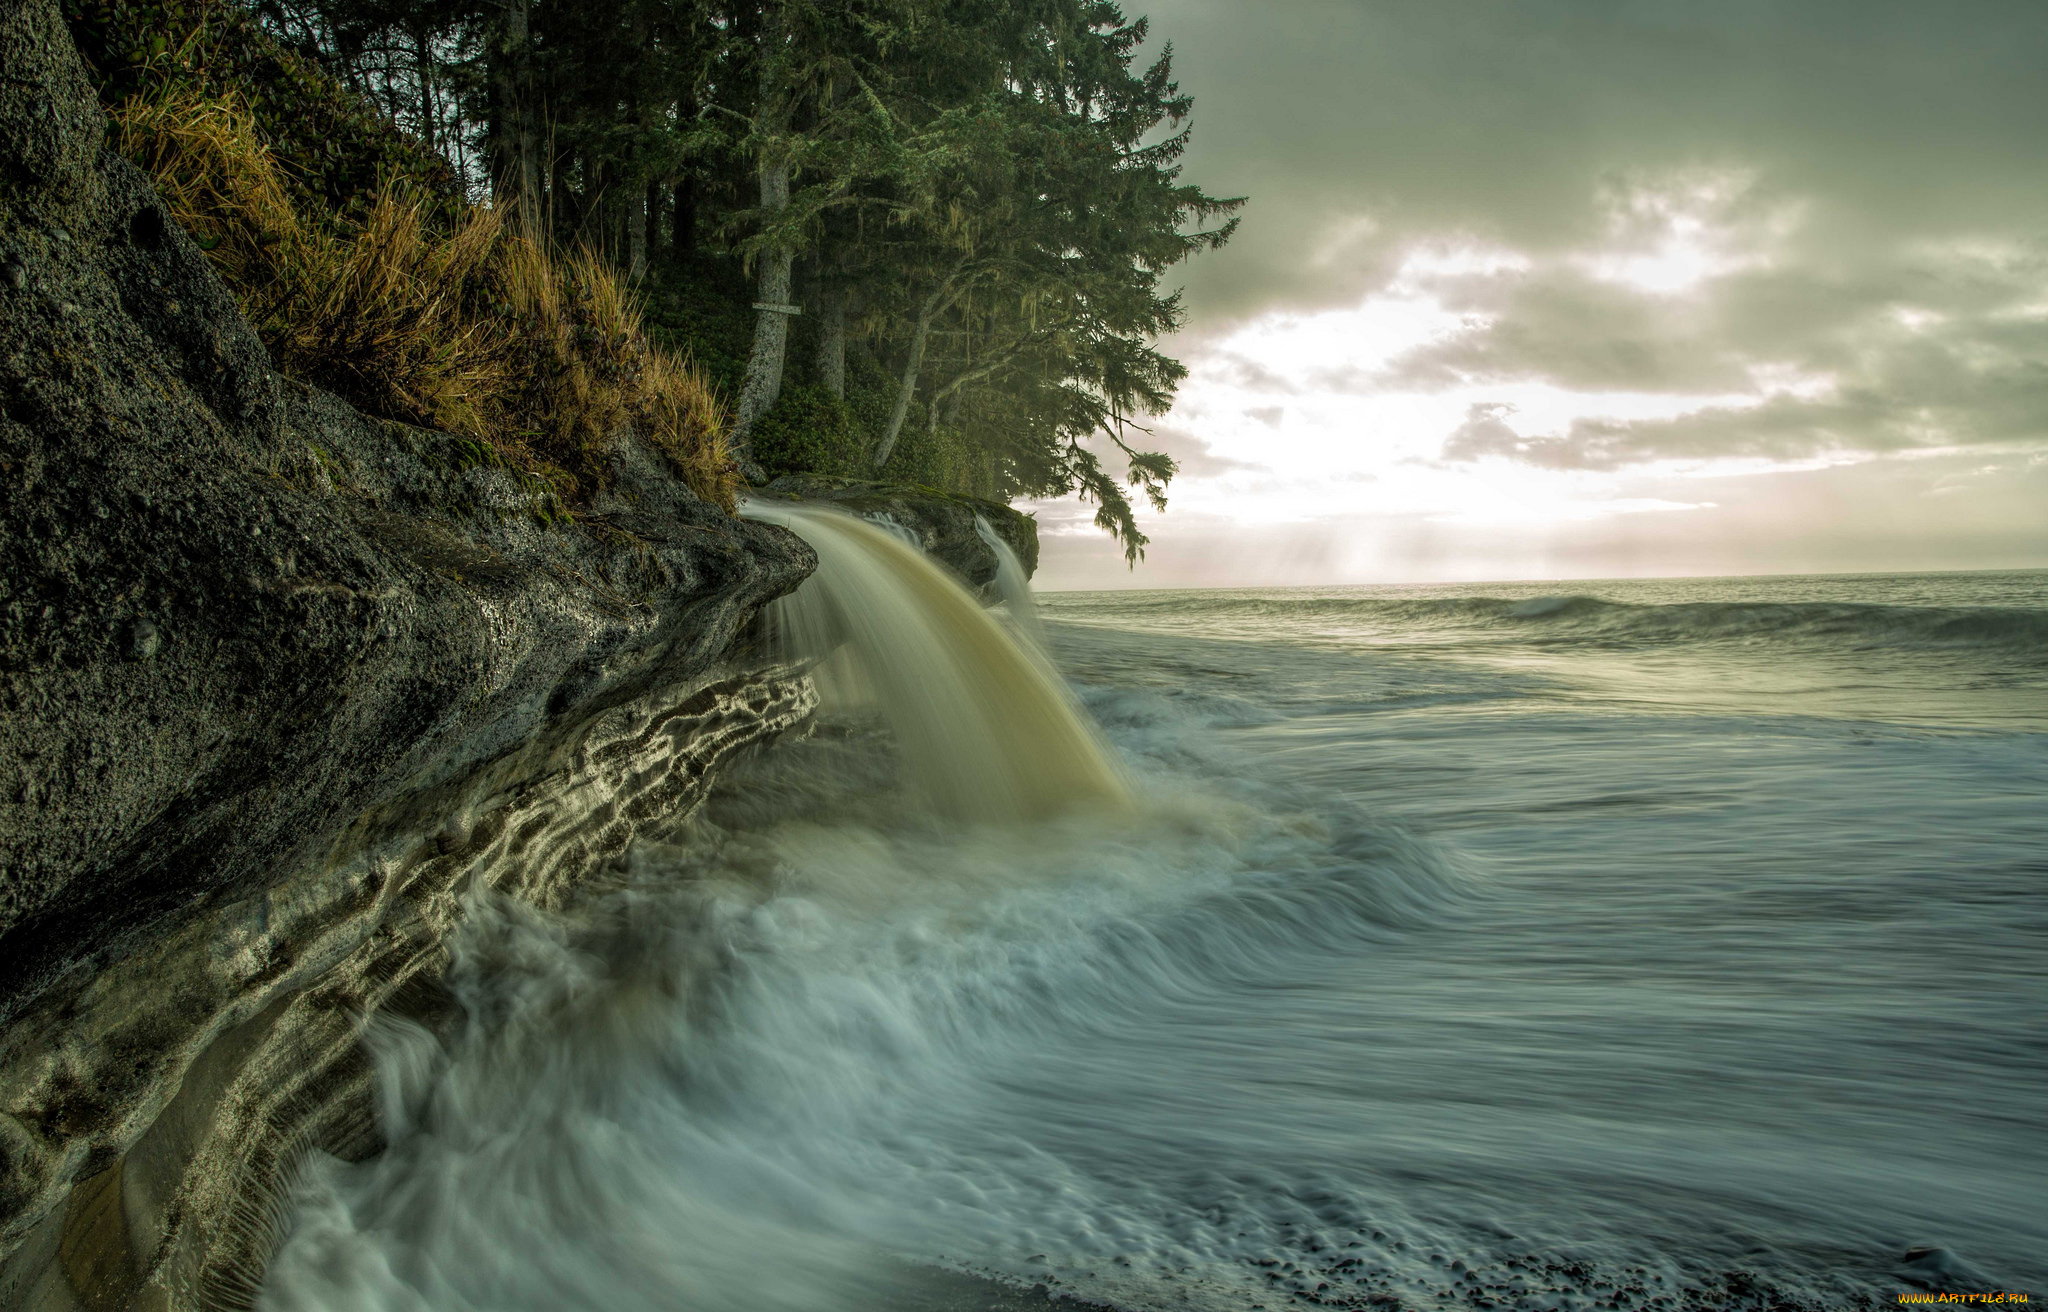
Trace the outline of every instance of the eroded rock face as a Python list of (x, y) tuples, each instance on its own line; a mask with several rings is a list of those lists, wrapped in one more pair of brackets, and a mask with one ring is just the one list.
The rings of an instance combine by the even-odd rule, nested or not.
[(432, 1011), (446, 937), (468, 892), (485, 885), (546, 902), (591, 877), (638, 835), (664, 832), (689, 817), (722, 759), (805, 718), (813, 696), (805, 679), (753, 656), (745, 636), (756, 608), (796, 585), (815, 563), (799, 539), (697, 502), (644, 447), (624, 442), (611, 489), (580, 523), (544, 522), (546, 505), (473, 446), (365, 418), (333, 398), (281, 379), (200, 252), (166, 216), (145, 178), (105, 150), (103, 118), (52, 0), (14, 0), (0, 14), (0, 607), (0, 1307), (197, 1307), (241, 1302), (264, 1257), (264, 1212), (281, 1166), (306, 1145), (355, 1156), (375, 1149), (359, 1041), (365, 1018), (380, 1007)]
[(998, 600), (995, 590), (997, 558), (975, 531), (975, 518), (979, 514), (1017, 555), (1027, 575), (1034, 574), (1039, 557), (1036, 519), (1003, 503), (925, 489), (815, 475), (785, 475), (753, 495), (769, 500), (788, 498), (832, 503), (867, 518), (891, 525), (915, 537), (925, 551), (953, 571), (971, 589), (989, 603)]

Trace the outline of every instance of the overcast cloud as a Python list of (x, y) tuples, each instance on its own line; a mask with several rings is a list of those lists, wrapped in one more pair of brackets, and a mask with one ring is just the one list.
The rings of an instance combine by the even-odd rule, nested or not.
[(1251, 196), (1240, 236), (1187, 268), (1189, 329), (1174, 345), (1194, 372), (1158, 436), (1184, 463), (1148, 566), (1122, 578), (1068, 509), (1045, 507), (1048, 587), (1578, 574), (2048, 565), (2042, 457), (2048, 450), (2048, 7), (2035, 0), (1779, 0), (1273, 0), (1164, 0), (1144, 7), (1198, 105), (1188, 176), (1212, 191)]

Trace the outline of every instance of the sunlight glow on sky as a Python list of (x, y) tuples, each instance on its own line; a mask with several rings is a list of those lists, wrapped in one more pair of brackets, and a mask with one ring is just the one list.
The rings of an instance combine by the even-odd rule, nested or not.
[[(1489, 414), (1520, 438), (1560, 438), (1581, 421), (1668, 421), (1709, 410), (1736, 411), (1761, 405), (1775, 396), (1817, 397), (1832, 385), (1790, 363), (1754, 365), (1751, 390), (1708, 393), (1584, 390), (1536, 380), (1403, 383), (1389, 369), (1421, 349), (1493, 332), (1496, 318), (1450, 308), (1445, 286), (1514, 282), (1540, 266), (1528, 253), (1434, 243), (1411, 250), (1388, 285), (1352, 309), (1262, 316), (1199, 351), (1169, 422), (1196, 435), (1224, 470), (1186, 480), (1177, 500), (1187, 508), (1258, 524), (1345, 514), (1421, 514), (1443, 522), (1529, 524), (1696, 508), (1696, 503), (1629, 495), (1629, 481), (1645, 473), (1722, 475), (1758, 469), (1754, 458), (1727, 456), (1655, 461), (1628, 472), (1533, 468), (1493, 453), (1474, 460), (1445, 460), (1446, 446), (1475, 413)], [(1713, 226), (1710, 215), (1741, 189), (1738, 180), (1690, 180), (1666, 190), (1639, 188), (1613, 199), (1612, 247), (1570, 253), (1553, 262), (1660, 297), (1679, 297), (1728, 272), (1768, 264), (1770, 252), (1752, 246), (1757, 234)]]
[[(2003, 140), (2048, 124), (2048, 99), (2005, 33), (1941, 26), (1912, 6), (1864, 8), (1868, 72), (1831, 47), (1843, 29), (1643, 0), (1644, 31), (1587, 27), (1541, 75), (1520, 64), (1516, 26), (1572, 28), (1577, 10), (1460, 0), (1497, 15), (1499, 33), (1432, 9), (1305, 3), (1327, 21), (1275, 28), (1220, 0), (1171, 0), (1148, 7), (1199, 107), (1189, 174), (1213, 190), (1253, 195), (1239, 239), (1190, 266), (1190, 327), (1166, 346), (1190, 367), (1173, 411), (1150, 422), (1154, 444), (1181, 462), (1166, 515), (1140, 511), (1154, 545), (1135, 575), (1074, 502), (1040, 504), (1044, 587), (1240, 585), (1541, 577), (2048, 566), (2048, 166), (2027, 175), (1999, 163)], [(1742, 51), (1753, 94), (1736, 100), (1710, 58)], [(1915, 118), (1896, 107), (1886, 81), (1923, 84)], [(1668, 68), (1615, 65), (1606, 41)], [(1288, 149), (1288, 133), (1309, 122), (1334, 125)], [(1333, 70), (1355, 51), (1351, 78), (1318, 82)], [(1968, 49), (1930, 53), (1935, 34)]]
[(1772, 264), (1766, 243), (1789, 236), (1799, 219), (1797, 207), (1784, 207), (1744, 224), (1731, 215), (1758, 182), (1753, 171), (1696, 170), (1658, 185), (1638, 183), (1612, 190), (1601, 197), (1601, 207), (1607, 211), (1607, 247), (1577, 255), (1575, 262), (1593, 276), (1652, 294), (1669, 295), (1692, 291), (1710, 279)]

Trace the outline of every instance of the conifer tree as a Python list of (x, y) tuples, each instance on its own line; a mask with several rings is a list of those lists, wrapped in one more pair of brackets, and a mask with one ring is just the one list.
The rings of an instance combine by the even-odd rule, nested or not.
[[(812, 425), (822, 434), (776, 466), (895, 472), (996, 496), (1081, 494), (1134, 561), (1145, 546), (1126, 486), (1162, 506), (1174, 462), (1143, 448), (1141, 422), (1166, 409), (1185, 371), (1159, 345), (1181, 322), (1181, 306), (1162, 278), (1178, 262), (1228, 239), (1240, 201), (1214, 197), (1180, 178), (1193, 102), (1174, 82), (1170, 46), (1141, 62), (1149, 27), (1105, 0), (231, 0), (248, 6), (274, 35), (313, 58), (449, 160), (475, 200), (498, 204), (559, 245), (591, 247), (657, 296), (696, 306), (676, 330), (726, 371), (734, 447), (744, 455), (763, 423)], [(775, 419), (789, 377), (812, 408)]]

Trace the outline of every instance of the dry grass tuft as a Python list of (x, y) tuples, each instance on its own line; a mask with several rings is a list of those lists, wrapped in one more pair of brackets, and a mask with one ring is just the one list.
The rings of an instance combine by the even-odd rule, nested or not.
[(128, 101), (115, 112), (118, 145), (151, 175), (173, 216), (204, 246), (285, 372), (339, 392), (367, 410), (487, 442), (514, 467), (548, 480), (566, 500), (602, 486), (620, 430), (633, 426), (657, 447), (697, 494), (730, 510), (737, 484), (718, 400), (694, 368), (648, 342), (635, 305), (616, 272), (588, 250), (558, 260), (541, 242), (508, 229), (496, 212), (473, 208), (451, 227), (436, 227), (427, 201), (395, 184), (382, 187), (360, 222), (315, 221), (245, 110), (232, 100), (177, 94)]

